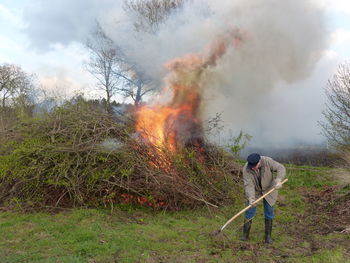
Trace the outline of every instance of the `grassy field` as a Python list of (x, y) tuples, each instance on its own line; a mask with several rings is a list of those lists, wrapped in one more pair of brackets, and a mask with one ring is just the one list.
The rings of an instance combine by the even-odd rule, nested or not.
[(325, 235), (322, 230), (330, 219), (329, 215), (308, 199), (309, 193), (326, 193), (325, 189), (336, 189), (334, 194), (343, 194), (349, 191), (349, 186), (333, 187), (340, 184), (334, 180), (332, 174), (335, 170), (324, 168), (288, 166), (288, 183), (281, 189), (279, 201), (276, 207), (276, 217), (273, 230), (274, 243), (266, 246), (262, 241), (264, 236), (263, 211), (262, 205), (258, 205), (258, 212), (253, 221), (250, 242), (239, 242), (243, 217), (239, 218), (226, 228), (223, 234), (213, 237), (209, 234), (218, 229), (232, 216), (243, 208), (243, 199), (234, 206), (217, 209), (203, 209), (192, 211), (170, 212), (166, 211), (156, 212), (145, 209), (138, 209), (127, 206), (114, 207), (113, 211), (106, 209), (73, 209), (54, 214), (44, 213), (0, 212), (0, 263), (21, 262), (86, 262), (90, 263), (101, 262), (201, 262), (337, 262), (350, 262), (350, 234), (331, 231)]

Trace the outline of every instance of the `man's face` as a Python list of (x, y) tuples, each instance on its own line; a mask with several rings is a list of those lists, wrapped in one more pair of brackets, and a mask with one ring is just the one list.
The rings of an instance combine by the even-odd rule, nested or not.
[(257, 165), (251, 168), (254, 172), (255, 171), (259, 169), (261, 165), (261, 161), (260, 161), (256, 164)]

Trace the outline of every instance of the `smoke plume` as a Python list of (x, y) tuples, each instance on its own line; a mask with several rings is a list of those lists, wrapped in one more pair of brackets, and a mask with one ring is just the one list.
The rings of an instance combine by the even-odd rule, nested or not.
[[(299, 89), (297, 83), (309, 78), (327, 47), (328, 37), (322, 10), (312, 1), (298, 0), (217, 1), (194, 0), (187, 2), (183, 9), (173, 13), (154, 35), (144, 32), (138, 33), (136, 39), (132, 30), (133, 21), (122, 23), (112, 27), (105, 27), (108, 33), (128, 54), (151, 77), (156, 80), (162, 80), (166, 73), (164, 66), (171, 59), (193, 53), (203, 53), (214, 40), (224, 34), (235, 29), (241, 32), (242, 38), (239, 44), (230, 46), (223, 57), (213, 67), (208, 67), (201, 79), (201, 85), (204, 96), (204, 104), (202, 108), (204, 118), (208, 118), (221, 111), (226, 126), (237, 132), (241, 129), (251, 134), (262, 143), (269, 143), (270, 139), (280, 134), (278, 123), (283, 123), (284, 117), (288, 117), (289, 111), (297, 110), (291, 102), (291, 109), (285, 109), (281, 103), (286, 98), (277, 98), (282, 95), (275, 96), (276, 92), (283, 90), (288, 94), (288, 88)], [(280, 141), (289, 140), (291, 132), (285, 132), (285, 137), (277, 136)], [(318, 93), (322, 93), (322, 87), (319, 87)], [(274, 130), (269, 130), (270, 126), (274, 126)], [(296, 97), (295, 107), (299, 101)], [(299, 134), (299, 140), (304, 136)], [(293, 125), (287, 125), (290, 129)]]
[[(323, 93), (322, 86), (316, 88), (327, 80), (327, 74), (322, 74), (326, 69), (318, 64), (324, 54), (328, 44), (328, 35), (322, 9), (312, 0), (257, 0), (253, 1), (235, 0), (222, 0), (218, 1), (200, 0), (186, 1), (182, 8), (173, 12), (164, 23), (160, 24), (156, 33), (142, 32), (135, 32), (133, 17), (124, 13), (120, 3), (108, 1), (108, 8), (99, 6), (96, 0), (76, 1), (75, 7), (89, 6), (83, 20), (90, 25), (92, 21), (88, 21), (88, 15), (98, 20), (106, 32), (125, 52), (141, 70), (161, 86), (167, 72), (164, 65), (175, 58), (194, 53), (198, 54), (205, 53), (209, 45), (219, 37), (233, 30), (240, 30), (242, 37), (239, 45), (231, 45), (215, 65), (206, 68), (201, 77), (200, 84), (203, 93), (202, 110), (204, 120), (213, 116), (220, 111), (226, 126), (236, 132), (242, 130), (251, 134), (260, 144), (269, 143), (274, 140), (281, 142), (289, 141), (292, 135), (297, 134), (296, 140), (318, 140), (316, 125)], [(310, 108), (303, 104), (306, 114), (299, 107), (300, 100), (307, 101), (313, 105), (312, 98), (316, 96), (319, 107), (310, 114)], [(81, 28), (73, 38), (73, 32), (64, 33), (64, 41), (83, 39)], [(68, 27), (73, 31), (76, 26), (77, 18), (72, 18), (70, 9), (65, 15), (73, 26)], [(288, 118), (300, 121), (298, 125), (286, 122)], [(317, 67), (323, 70), (315, 77), (314, 72)], [(51, 19), (60, 19), (57, 14)], [(34, 32), (36, 27), (29, 28)], [(282, 127), (284, 132), (277, 131)]]

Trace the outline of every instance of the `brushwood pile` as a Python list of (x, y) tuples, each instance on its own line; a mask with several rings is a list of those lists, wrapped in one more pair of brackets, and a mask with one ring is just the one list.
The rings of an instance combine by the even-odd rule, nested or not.
[(156, 209), (176, 210), (204, 206), (219, 206), (233, 203), (240, 192), (240, 179), (239, 166), (234, 158), (222, 149), (204, 142), (200, 151), (195, 148), (185, 148), (175, 154), (138, 139), (134, 129), (132, 110), (123, 115), (110, 114), (98, 103), (80, 98), (63, 104), (48, 111), (34, 114), (33, 110), (24, 117), (12, 112), (14, 119), (0, 134), (0, 199), (2, 207), (20, 206), (24, 209), (56, 208), (84, 206), (104, 206), (111, 207), (122, 204), (150, 207)]

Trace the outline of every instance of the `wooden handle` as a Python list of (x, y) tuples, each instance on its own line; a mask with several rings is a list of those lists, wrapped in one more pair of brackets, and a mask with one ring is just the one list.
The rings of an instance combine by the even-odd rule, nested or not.
[[(254, 206), (260, 201), (268, 195), (272, 193), (272, 192), (276, 190), (275, 186), (274, 188), (271, 189), (266, 193), (262, 196), (256, 200), (251, 204), (239, 212), (230, 219), (224, 224), (220, 230), (221, 231), (223, 231), (226, 227), (229, 224), (236, 218), (247, 210)], [(289, 180), (287, 178), (280, 183), (283, 184)]]

